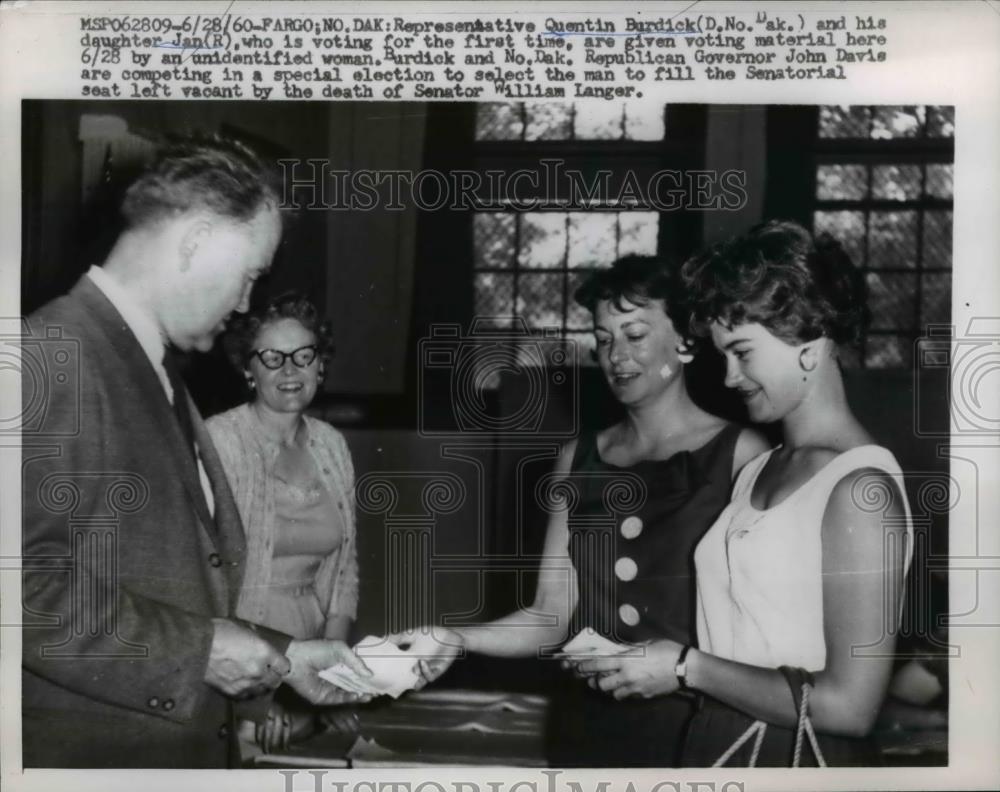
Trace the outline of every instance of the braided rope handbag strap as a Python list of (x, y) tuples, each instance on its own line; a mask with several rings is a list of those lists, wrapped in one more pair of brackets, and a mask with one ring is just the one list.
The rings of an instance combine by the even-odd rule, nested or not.
[[(800, 767), (803, 737), (807, 736), (813, 753), (820, 768), (827, 766), (809, 716), (809, 695), (815, 681), (811, 673), (801, 668), (783, 666), (778, 669), (785, 678), (791, 692), (797, 713), (796, 733), (791, 767), (796, 768)], [(754, 734), (756, 737), (748, 767), (755, 767), (757, 762), (767, 726), (764, 721), (758, 720), (753, 722), (713, 764), (712, 767), (722, 767)]]
[(750, 737), (756, 734), (756, 738), (748, 767), (755, 767), (766, 731), (767, 725), (764, 721), (757, 720), (750, 725), (719, 758), (713, 763), (712, 767), (722, 767), (737, 752)]

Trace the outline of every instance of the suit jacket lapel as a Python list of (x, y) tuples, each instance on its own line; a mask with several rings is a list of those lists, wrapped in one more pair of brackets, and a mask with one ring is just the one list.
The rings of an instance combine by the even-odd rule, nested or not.
[[(218, 539), (216, 527), (208, 508), (196, 466), (176, 416), (157, 375), (144, 351), (122, 317), (98, 288), (86, 277), (80, 280), (73, 291), (97, 319), (110, 344), (129, 373), (123, 384), (134, 385), (138, 393), (123, 396), (142, 399), (149, 407), (149, 411), (161, 428), (170, 452), (174, 455), (178, 473), (190, 496), (200, 519), (213, 542), (217, 544)], [(183, 397), (189, 399), (193, 418), (198, 414), (185, 391)]]

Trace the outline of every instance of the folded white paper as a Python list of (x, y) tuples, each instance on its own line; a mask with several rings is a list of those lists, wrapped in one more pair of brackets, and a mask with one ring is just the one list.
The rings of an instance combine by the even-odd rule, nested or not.
[(372, 672), (371, 677), (364, 677), (357, 674), (345, 664), (340, 663), (319, 673), (320, 677), (350, 692), (372, 695), (389, 695), (396, 698), (414, 687), (420, 679), (417, 669), (418, 658), (404, 651), (394, 644), (376, 636), (367, 636), (353, 648), (356, 654), (361, 657)]
[(599, 634), (591, 628), (587, 627), (578, 633), (562, 647), (556, 656), (574, 658), (586, 658), (617, 655), (635, 649), (633, 645), (616, 643)]

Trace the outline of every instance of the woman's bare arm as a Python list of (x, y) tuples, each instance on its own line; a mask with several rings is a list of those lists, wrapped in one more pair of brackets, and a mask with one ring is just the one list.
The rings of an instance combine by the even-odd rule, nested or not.
[[(578, 600), (578, 578), (569, 556), (568, 512), (564, 509), (550, 511), (539, 571), (536, 592), (532, 605), (485, 624), (454, 628), (467, 650), (493, 656), (517, 657), (535, 655), (541, 647), (558, 645), (567, 637), (569, 621)], [(576, 444), (575, 440), (564, 447), (554, 467), (554, 475), (563, 477), (569, 474)]]

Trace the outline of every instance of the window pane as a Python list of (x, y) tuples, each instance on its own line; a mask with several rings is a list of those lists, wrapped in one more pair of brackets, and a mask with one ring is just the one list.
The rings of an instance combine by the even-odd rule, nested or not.
[(864, 106), (821, 106), (819, 114), (819, 138), (867, 138), (869, 133), (869, 127), (871, 115), (869, 108)]
[(518, 287), (517, 311), (532, 328), (557, 327), (561, 330), (563, 326), (563, 291), (564, 277), (563, 273), (541, 274), (525, 274), (519, 276)]
[(940, 274), (926, 274), (922, 276), (921, 311), (921, 331), (923, 334), (928, 324), (950, 324), (951, 276), (948, 272)]
[(655, 102), (639, 102), (625, 102), (625, 136), (627, 140), (644, 141), (651, 141), (662, 140), (665, 135), (665, 109), (662, 104)]
[(657, 240), (659, 215), (655, 212), (624, 212), (618, 214), (619, 234), (618, 257), (631, 254), (644, 255), (655, 255), (657, 251)]
[(953, 164), (933, 164), (927, 166), (926, 194), (933, 197), (945, 199), (951, 199), (953, 196)]
[(872, 178), (872, 196), (877, 199), (902, 201), (907, 200), (914, 200), (920, 197), (921, 191), (921, 169), (919, 165), (882, 165), (873, 167)]
[(510, 316), (514, 313), (513, 290), (514, 282), (513, 275), (497, 273), (476, 273), (474, 277), (475, 315), (481, 317)]
[(875, 139), (912, 138), (921, 136), (924, 124), (925, 114), (923, 106), (876, 106), (874, 110), (871, 137)]
[(571, 268), (584, 267), (592, 268), (609, 266), (615, 258), (617, 225), (616, 214), (607, 212), (589, 212), (587, 213), (570, 213), (569, 218), (569, 245), (567, 266)]
[(899, 212), (872, 212), (870, 216), (869, 243), (869, 257), (868, 266), (875, 268), (911, 268), (916, 266), (917, 229), (916, 225), (917, 215), (916, 211), (901, 211)]
[(860, 211), (816, 211), (814, 215), (814, 230), (816, 234), (825, 233), (829, 234), (838, 241), (856, 266), (865, 266), (865, 224), (864, 213)]
[(477, 106), (476, 129), (476, 140), (520, 140), (524, 130), (521, 112), (521, 103), (482, 103)]
[(624, 109), (623, 105), (609, 102), (578, 104), (574, 105), (575, 116), (574, 123), (574, 138), (584, 140), (620, 140), (623, 135), (623, 121)]
[[(863, 364), (875, 368), (910, 366), (912, 355), (912, 341), (918, 325), (947, 323), (950, 319), (952, 219), (951, 208), (938, 210), (913, 205), (924, 200), (950, 203), (953, 198), (953, 163), (926, 161), (937, 157), (929, 146), (919, 142), (910, 163), (894, 163), (888, 150), (881, 164), (863, 165), (843, 156), (839, 162), (824, 154), (827, 162), (816, 169), (816, 201), (859, 201), (862, 211), (814, 211), (813, 222), (815, 233), (828, 233), (840, 240), (855, 263), (865, 267), (873, 327), (863, 346)], [(945, 106), (828, 106), (819, 108), (818, 138), (868, 138), (875, 141), (954, 137), (954, 108)], [(876, 211), (872, 205), (876, 201), (902, 202), (896, 211)], [(882, 147), (869, 142), (873, 154)], [(841, 359), (849, 367), (853, 361)], [(863, 182), (867, 174), (870, 187)]]
[(524, 140), (537, 140), (570, 139), (572, 131), (572, 103), (539, 102), (525, 103), (526, 123)]
[(946, 267), (950, 268), (952, 264), (952, 211), (928, 211), (924, 213), (923, 238), (923, 264), (924, 268)]
[(862, 165), (819, 165), (817, 169), (816, 181), (817, 185), (816, 196), (818, 200), (863, 200), (867, 194), (867, 168)]
[(593, 271), (571, 273), (568, 278), (567, 301), (567, 314), (566, 325), (567, 329), (588, 330), (592, 329), (593, 321), (590, 311), (576, 302), (574, 298), (574, 293), (591, 275)]
[(541, 103), (502, 102), (480, 103), (477, 107), (475, 136), (477, 140), (522, 140), (567, 139), (596, 140), (600, 139), (646, 141), (662, 140), (665, 133), (665, 106), (658, 102), (633, 101), (625, 103)]
[(872, 315), (872, 330), (908, 330), (913, 327), (915, 318), (915, 299), (916, 275), (902, 273), (888, 273), (868, 272), (867, 277), (869, 292), (868, 302)]
[(566, 221), (567, 215), (563, 213), (527, 213), (521, 216), (521, 233), (519, 259), (521, 266), (527, 268), (559, 268), (564, 266), (567, 241)]
[(490, 213), (476, 213), (473, 219), (474, 243), (474, 267), (479, 268), (508, 268), (512, 266), (514, 248), (516, 216), (512, 214)]
[(929, 106), (927, 109), (927, 135), (930, 137), (954, 137), (954, 107), (950, 106)]
[(596, 362), (591, 353), (596, 347), (596, 342), (592, 332), (569, 332), (566, 334), (567, 342), (568, 365), (587, 366), (597, 366)]
[(894, 368), (909, 367), (912, 356), (912, 343), (907, 337), (899, 336), (880, 336), (876, 335), (868, 338), (866, 346), (866, 367), (871, 368)]

